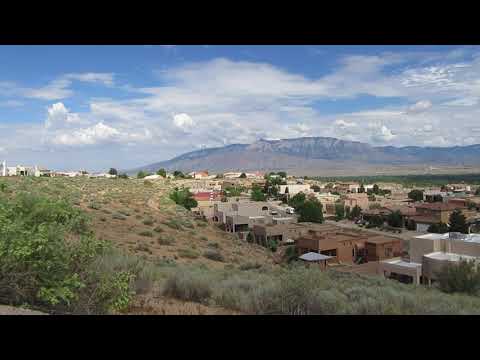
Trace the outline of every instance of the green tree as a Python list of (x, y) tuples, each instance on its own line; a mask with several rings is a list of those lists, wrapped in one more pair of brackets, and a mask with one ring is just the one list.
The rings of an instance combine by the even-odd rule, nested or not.
[(358, 193), (364, 193), (365, 191), (365, 189), (363, 184), (361, 184), (358, 190)]
[(345, 217), (350, 220), (352, 220), (351, 213), (351, 208), (348, 206), (346, 206), (345, 209)]
[(159, 169), (156, 173), (158, 175), (163, 176), (161, 177), (166, 177), (166, 170), (163, 168)]
[(401, 213), (399, 210), (396, 210), (388, 215), (387, 220), (387, 222), (390, 226), (395, 227), (403, 227), (403, 221)]
[(290, 198), (288, 204), (296, 210), (294, 211), (297, 211), (304, 205), (306, 200), (306, 196), (304, 193), (300, 192)]
[(108, 175), (111, 175), (115, 176), (119, 174), (118, 173), (117, 169), (113, 168), (110, 168), (108, 173), (110, 174)]
[(476, 196), (480, 196), (480, 186), (476, 189), (475, 194)]
[(142, 170), (137, 173), (137, 177), (138, 179), (142, 179), (146, 177), (147, 175), (147, 173)]
[(384, 221), (383, 217), (379, 215), (375, 215), (371, 217), (369, 221), (369, 227), (377, 227), (383, 225)]
[(351, 209), (350, 214), (350, 219), (353, 220), (359, 218), (361, 216), (362, 210), (358, 205), (356, 205)]
[(240, 173), (242, 174), (238, 177), (241, 178), (246, 178), (247, 177), (245, 173)]
[(406, 226), (407, 230), (414, 231), (416, 230), (416, 222), (413, 220), (408, 220)]
[(345, 208), (343, 203), (338, 203), (336, 204), (335, 205), (335, 221), (339, 221), (345, 218)]
[(375, 183), (372, 190), (374, 194), (379, 194), (380, 190), (378, 185), (376, 184)]
[(474, 260), (468, 261), (464, 259), (460, 259), (458, 263), (450, 263), (446, 265), (436, 274), (437, 278), (438, 288), (442, 291), (448, 293), (465, 293), (471, 295), (478, 295), (480, 291), (480, 273), (477, 268)]
[(265, 194), (259, 186), (255, 185), (252, 187), (251, 194), (251, 200), (256, 201), (266, 201), (266, 196)]
[(123, 179), (128, 179), (128, 175), (125, 173), (121, 173), (123, 174), (118, 175), (118, 178)]
[(468, 226), (466, 222), (466, 218), (460, 210), (454, 210), (450, 215), (449, 220), (450, 232), (457, 232), (464, 233), (464, 234), (468, 233)]
[(423, 191), (415, 189), (408, 193), (408, 198), (409, 198), (416, 202), (424, 200), (423, 199)]
[(178, 170), (175, 170), (173, 174), (175, 178), (185, 178), (185, 175), (183, 174), (184, 173)]
[(320, 192), (321, 189), (320, 188), (318, 185), (313, 185), (312, 184), (311, 189), (315, 191), (313, 192)]
[(443, 234), (449, 231), (448, 225), (442, 222), (436, 224), (432, 224), (428, 227), (427, 231), (431, 233), (438, 233)]
[(323, 218), (322, 204), (316, 199), (312, 198), (305, 201), (303, 205), (299, 208), (298, 212), (299, 216), (298, 222), (304, 222), (323, 223), (324, 219)]
[(198, 202), (193, 198), (193, 194), (190, 192), (188, 188), (184, 188), (180, 189), (176, 188), (175, 189), (171, 194), (170, 192), (170, 199), (171, 199), (177, 204), (184, 207), (189, 210), (193, 208), (198, 206)]
[(282, 178), (287, 178), (287, 173), (283, 171), (279, 171), (281, 172), (277, 172), (277, 176), (278, 175)]

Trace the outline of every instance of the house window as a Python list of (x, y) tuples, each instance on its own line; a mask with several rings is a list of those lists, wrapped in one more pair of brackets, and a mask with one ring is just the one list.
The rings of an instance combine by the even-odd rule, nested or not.
[(386, 248), (385, 249), (385, 256), (388, 257), (392, 257), (392, 248), (388, 247)]

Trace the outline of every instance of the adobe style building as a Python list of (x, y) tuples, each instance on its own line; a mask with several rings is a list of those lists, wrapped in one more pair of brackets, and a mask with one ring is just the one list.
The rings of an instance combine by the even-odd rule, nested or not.
[(425, 284), (429, 285), (437, 279), (437, 274), (445, 265), (452, 264), (457, 264), (461, 259), (470, 260), (480, 263), (480, 234), (466, 234), (456, 233), (434, 234), (433, 233), (414, 237), (409, 241), (409, 256), (404, 258), (399, 258), (382, 261), (380, 263), (380, 271), (384, 276), (415, 284)]
[(351, 210), (353, 207), (358, 206), (363, 210), (369, 209), (369, 204), (368, 195), (365, 193), (359, 193), (357, 194), (347, 194), (345, 197), (344, 201), (345, 207), (349, 206)]
[(453, 203), (436, 202), (432, 203), (423, 203), (415, 205), (416, 210), (414, 215), (410, 215), (406, 218), (409, 220), (413, 220), (416, 224), (416, 232), (426, 232), (429, 226), (433, 224), (437, 224), (441, 222), (448, 224), (450, 215), (454, 210), (459, 209), (465, 212), (466, 207), (461, 204)]
[(374, 234), (367, 232), (358, 232), (345, 230), (332, 225), (323, 225), (323, 228), (313, 230), (302, 236), (296, 240), (296, 246), (300, 254), (311, 252), (316, 252), (325, 255), (331, 256), (330, 262), (345, 263), (350, 264), (358, 262), (378, 261), (389, 258), (401, 256), (402, 252), (402, 240), (397, 238)]

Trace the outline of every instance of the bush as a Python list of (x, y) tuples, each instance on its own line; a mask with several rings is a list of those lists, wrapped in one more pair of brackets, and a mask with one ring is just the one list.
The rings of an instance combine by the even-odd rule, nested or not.
[(175, 243), (175, 239), (171, 236), (167, 235), (160, 235), (157, 239), (158, 244), (161, 245), (172, 245)]
[(93, 202), (88, 205), (88, 206), (90, 209), (99, 210), (101, 209), (101, 206), (97, 203)]
[(168, 278), (164, 286), (162, 293), (162, 295), (186, 301), (200, 302), (205, 302), (212, 296), (212, 291), (208, 279), (192, 272), (176, 272)]
[(0, 205), (0, 303), (15, 305), (27, 304), (42, 311), (62, 313), (102, 313), (119, 311), (127, 307), (131, 299), (131, 284), (135, 275), (131, 270), (125, 267), (112, 270), (101, 266), (106, 256), (112, 256), (111, 244), (94, 238), (88, 226), (88, 221), (82, 212), (63, 201), (58, 201), (30, 194), (20, 193), (12, 200), (3, 199)]
[(239, 269), (243, 271), (253, 270), (254, 269), (258, 269), (262, 267), (262, 265), (258, 263), (255, 262), (255, 263), (248, 262), (248, 263), (243, 264), (239, 266)]
[(218, 250), (210, 249), (204, 252), (203, 256), (208, 259), (215, 261), (223, 262), (224, 261), (224, 257), (223, 256)]
[(153, 235), (152, 231), (148, 230), (146, 230), (139, 232), (140, 237), (141, 236), (148, 237), (153, 237)]
[(199, 257), (199, 255), (196, 251), (189, 249), (181, 249), (179, 250), (178, 251), (178, 255), (183, 258), (195, 259)]
[(126, 217), (123, 215), (119, 213), (114, 213), (112, 216), (113, 219), (120, 220), (126, 220)]
[(154, 223), (153, 219), (145, 219), (143, 222), (143, 224), (148, 226), (152, 226)]
[(164, 229), (160, 226), (156, 226), (153, 230), (158, 233), (160, 233), (164, 231)]
[(480, 290), (480, 273), (476, 268), (475, 262), (461, 259), (458, 264), (449, 264), (443, 267), (441, 271), (437, 274), (438, 286), (440, 290), (449, 293), (459, 292), (473, 295), (477, 295)]

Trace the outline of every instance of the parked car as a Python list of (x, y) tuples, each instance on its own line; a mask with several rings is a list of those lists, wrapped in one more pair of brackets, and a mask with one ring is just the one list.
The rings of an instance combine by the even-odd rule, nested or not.
[(286, 213), (289, 214), (294, 214), (295, 210), (294, 212), (294, 208), (290, 207), (287, 207), (286, 209)]

